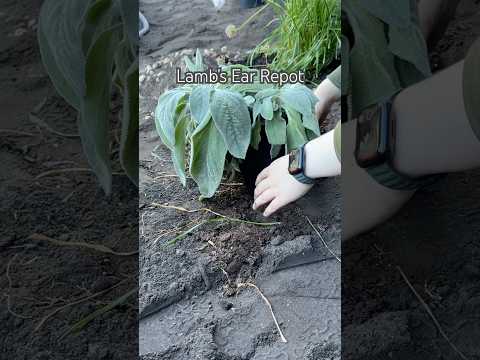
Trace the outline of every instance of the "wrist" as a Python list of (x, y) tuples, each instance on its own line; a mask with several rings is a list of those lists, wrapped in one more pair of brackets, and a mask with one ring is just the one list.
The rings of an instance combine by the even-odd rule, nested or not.
[(315, 178), (314, 170), (313, 172), (312, 169), (313, 165), (312, 162), (313, 158), (312, 153), (316, 152), (311, 148), (315, 148), (314, 143), (315, 142), (311, 141), (304, 145), (304, 173), (307, 177), (314, 178)]

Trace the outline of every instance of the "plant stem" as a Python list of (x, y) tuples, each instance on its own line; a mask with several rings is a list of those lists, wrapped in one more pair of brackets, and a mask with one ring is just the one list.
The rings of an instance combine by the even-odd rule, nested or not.
[(266, 9), (269, 5), (268, 3), (258, 10), (248, 18), (245, 22), (241, 24), (237, 30), (238, 32), (240, 31), (249, 23), (257, 16)]

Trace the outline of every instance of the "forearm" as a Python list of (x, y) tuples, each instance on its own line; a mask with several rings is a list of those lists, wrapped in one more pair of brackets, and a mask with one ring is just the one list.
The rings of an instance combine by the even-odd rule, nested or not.
[(341, 90), (330, 78), (326, 78), (319, 85), (313, 93), (318, 97), (319, 101), (324, 101), (326, 106), (330, 106), (336, 101), (340, 100), (341, 94)]
[(394, 164), (399, 171), (411, 176), (460, 171), (480, 166), (480, 141), (475, 135), (465, 110), (462, 85), (464, 61), (454, 65), (431, 78), (404, 90), (395, 99), (393, 109), (396, 126), (396, 139)]
[(341, 174), (341, 163), (335, 150), (334, 141), (334, 129), (309, 142), (305, 146), (305, 156), (306, 160), (305, 169), (305, 175), (312, 178), (317, 178), (337, 176)]

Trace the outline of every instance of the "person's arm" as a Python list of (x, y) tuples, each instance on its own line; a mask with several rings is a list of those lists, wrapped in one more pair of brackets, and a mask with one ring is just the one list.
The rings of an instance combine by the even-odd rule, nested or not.
[(317, 118), (321, 124), (330, 111), (332, 104), (340, 99), (341, 95), (341, 67), (339, 67), (334, 71), (324, 80), (319, 85), (314, 92), (318, 99), (315, 110)]
[[(311, 189), (312, 185), (304, 184), (295, 179), (288, 171), (289, 159), (288, 154), (274, 161), (257, 176), (253, 208), (256, 210), (267, 205), (263, 212), (264, 216), (269, 216), (284, 206), (298, 199), (303, 196)], [(305, 175), (314, 178), (333, 176), (340, 175), (341, 163), (334, 145), (335, 141), (335, 132), (333, 130), (311, 141), (305, 145), (306, 159)], [(316, 108), (317, 116), (320, 122), (329, 112), (332, 104), (340, 98), (340, 89), (334, 85), (332, 81), (327, 77), (318, 87), (315, 91), (315, 95), (319, 98)]]

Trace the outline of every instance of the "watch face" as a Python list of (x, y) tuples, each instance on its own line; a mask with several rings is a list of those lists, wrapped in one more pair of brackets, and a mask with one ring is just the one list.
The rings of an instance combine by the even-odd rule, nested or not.
[(289, 173), (293, 175), (294, 175), (298, 174), (302, 172), (301, 163), (301, 152), (298, 150), (293, 150), (289, 155)]
[(384, 162), (386, 158), (387, 144), (388, 140), (384, 137), (388, 134), (388, 118), (382, 115), (382, 110), (380, 106), (376, 106), (367, 110), (357, 119), (356, 145), (355, 154), (358, 165), (362, 167), (366, 167), (378, 165)]

